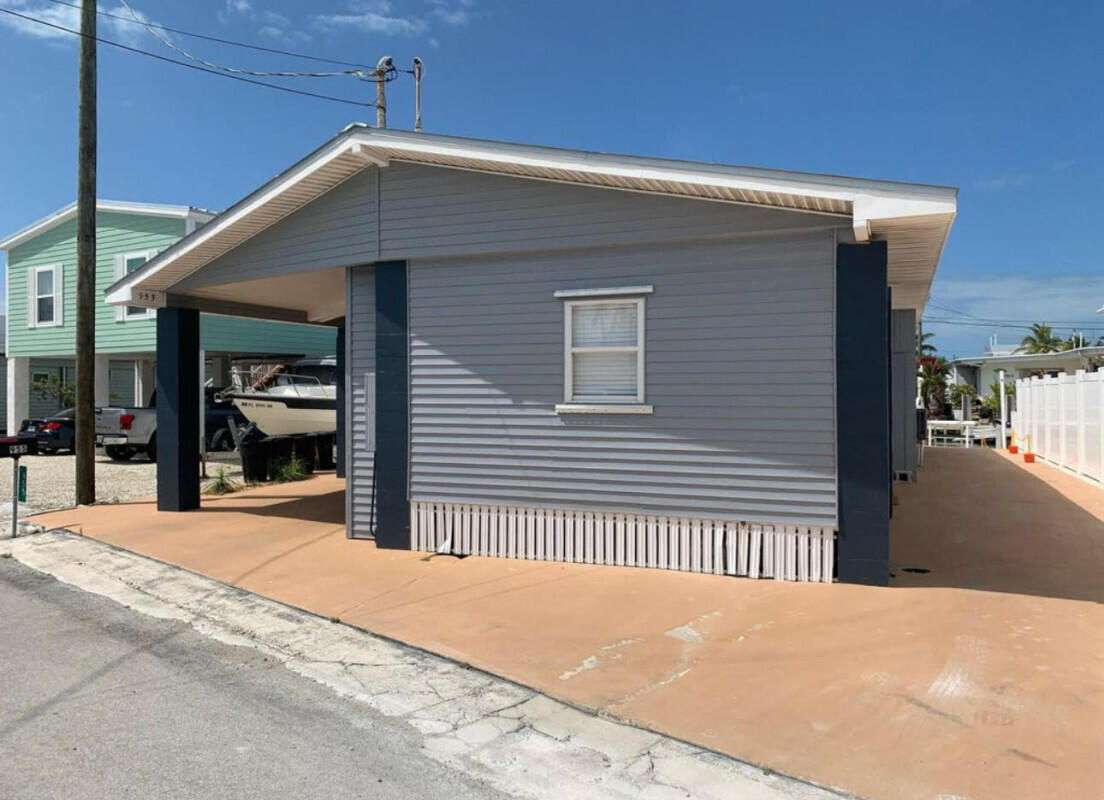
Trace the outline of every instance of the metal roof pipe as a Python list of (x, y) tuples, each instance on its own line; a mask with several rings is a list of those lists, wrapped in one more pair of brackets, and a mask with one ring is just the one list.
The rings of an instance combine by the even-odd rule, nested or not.
[(421, 83), (423, 72), (423, 61), (416, 56), (413, 60), (413, 70), (415, 86), (415, 110), (414, 131), (419, 133), (422, 129), (421, 106)]

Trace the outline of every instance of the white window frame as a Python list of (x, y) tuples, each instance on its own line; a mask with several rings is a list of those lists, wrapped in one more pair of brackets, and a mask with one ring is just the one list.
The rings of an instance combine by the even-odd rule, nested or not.
[[(652, 286), (620, 289), (590, 290), (564, 290), (556, 292), (556, 296), (564, 299), (564, 402), (555, 407), (556, 413), (653, 414), (653, 407), (645, 404), (645, 310), (646, 306), (644, 294), (652, 292)], [(637, 359), (637, 392), (635, 397), (619, 400), (602, 397), (575, 396), (573, 384), (573, 356), (578, 353), (616, 353), (635, 352)], [(635, 346), (577, 347), (573, 346), (573, 313), (575, 308), (600, 305), (624, 305), (635, 304), (637, 316), (637, 340)]]
[[(116, 267), (116, 280), (120, 280), (129, 274), (126, 269), (126, 264), (128, 260), (141, 257), (148, 261), (153, 259), (160, 252), (154, 249), (120, 254), (117, 258)], [(132, 313), (128, 305), (116, 306), (116, 321), (146, 320), (155, 317), (156, 309), (146, 308), (138, 313)]]
[[(61, 264), (54, 264), (34, 267), (31, 271), (31, 282), (27, 292), (30, 298), (31, 311), (28, 327), (37, 328), (57, 327), (63, 325), (63, 268)], [(44, 322), (39, 320), (38, 300), (47, 297), (53, 297), (53, 320)], [(38, 275), (45, 272), (52, 272), (53, 290), (51, 295), (38, 295)]]

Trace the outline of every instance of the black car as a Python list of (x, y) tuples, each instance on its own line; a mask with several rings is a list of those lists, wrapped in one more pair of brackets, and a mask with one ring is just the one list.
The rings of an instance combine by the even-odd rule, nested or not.
[(70, 452), (74, 452), (75, 432), (75, 410), (70, 407), (44, 419), (29, 419), (23, 421), (19, 433), (23, 435), (34, 433), (37, 440), (39, 452), (45, 454), (53, 453), (64, 450)]

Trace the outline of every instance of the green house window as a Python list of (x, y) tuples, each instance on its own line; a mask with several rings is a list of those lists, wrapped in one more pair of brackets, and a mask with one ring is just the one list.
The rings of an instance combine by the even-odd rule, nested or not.
[[(142, 267), (157, 251), (141, 251), (143, 252), (124, 254), (116, 257), (116, 279), (120, 279)], [(153, 315), (150, 309), (134, 306), (125, 306), (116, 310), (116, 320), (127, 320), (148, 319)]]
[(29, 296), (28, 323), (30, 327), (48, 327), (62, 324), (62, 270), (61, 265), (35, 267), (32, 272)]

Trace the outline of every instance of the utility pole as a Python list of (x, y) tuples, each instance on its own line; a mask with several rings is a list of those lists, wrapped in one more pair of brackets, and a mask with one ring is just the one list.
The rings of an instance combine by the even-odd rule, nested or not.
[(393, 65), (393, 59), (389, 56), (381, 57), (372, 73), (376, 84), (376, 128), (386, 128), (386, 104), (385, 85), (387, 76)]
[(97, 0), (81, 0), (81, 16), (79, 52), (79, 77), (77, 203), (77, 256), (75, 442), (75, 491), (77, 504), (91, 504), (95, 502), (95, 421), (94, 417), (96, 209), (97, 100), (96, 31)]

